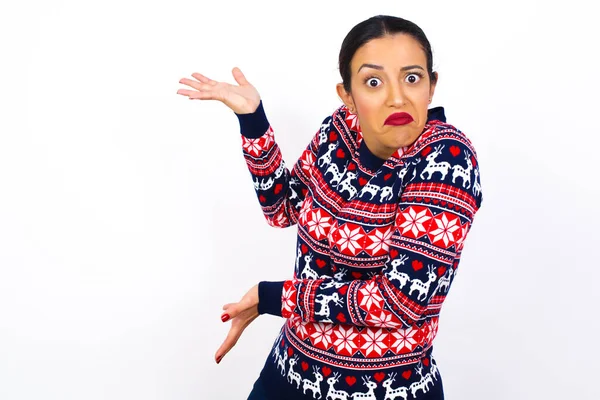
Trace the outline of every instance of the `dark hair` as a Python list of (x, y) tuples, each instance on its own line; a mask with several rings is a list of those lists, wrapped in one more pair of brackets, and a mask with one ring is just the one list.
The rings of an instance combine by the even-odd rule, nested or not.
[(350, 64), (354, 55), (359, 48), (371, 40), (394, 34), (406, 34), (410, 35), (419, 42), (425, 53), (427, 60), (427, 70), (431, 82), (435, 84), (436, 78), (432, 69), (433, 62), (431, 46), (425, 34), (421, 28), (412, 22), (398, 17), (383, 15), (378, 15), (361, 22), (352, 28), (343, 41), (339, 55), (339, 68), (345, 90), (350, 93), (351, 85), (351, 71)]

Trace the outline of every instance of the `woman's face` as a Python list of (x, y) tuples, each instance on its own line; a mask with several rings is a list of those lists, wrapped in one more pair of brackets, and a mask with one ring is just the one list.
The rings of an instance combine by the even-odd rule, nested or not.
[[(358, 117), (364, 141), (371, 152), (380, 158), (387, 159), (398, 149), (412, 144), (423, 131), (427, 118), (428, 107), (436, 86), (431, 83), (427, 71), (427, 61), (425, 53), (418, 42), (412, 36), (405, 34), (395, 34), (371, 40), (358, 49), (351, 60), (351, 93), (347, 93), (340, 82), (337, 86), (338, 94), (347, 107), (354, 110)], [(386, 120), (392, 113), (409, 113), (413, 121), (403, 125), (386, 124)]]

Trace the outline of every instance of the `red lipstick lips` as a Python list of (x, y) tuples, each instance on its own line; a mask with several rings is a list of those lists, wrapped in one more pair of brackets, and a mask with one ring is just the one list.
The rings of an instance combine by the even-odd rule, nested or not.
[(401, 113), (395, 113), (391, 115), (386, 119), (385, 124), (386, 125), (394, 125), (394, 126), (407, 124), (413, 121), (413, 119), (411, 115), (407, 113), (403, 112)]

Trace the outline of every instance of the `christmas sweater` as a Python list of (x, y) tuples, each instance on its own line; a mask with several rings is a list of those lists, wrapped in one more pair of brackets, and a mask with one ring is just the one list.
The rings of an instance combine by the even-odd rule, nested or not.
[(428, 398), (436, 389), (441, 392), (441, 376), (432, 355), (432, 344), (437, 332), (440, 310), (455, 277), (466, 238), (482, 199), (479, 171), (475, 149), (464, 133), (446, 122), (443, 107), (431, 108), (424, 130), (412, 145), (398, 149), (388, 160), (382, 160), (370, 152), (363, 140), (357, 116), (342, 106), (325, 119), (291, 171), (286, 166), (261, 102), (255, 113), (238, 115), (242, 137), (243, 151), (264, 216), (270, 226), (282, 228), (297, 225), (298, 232), (293, 278), (284, 282), (259, 282), (259, 312), (285, 317), (285, 321), (261, 373), (260, 380), (267, 385), (266, 392), (274, 399), (326, 398), (331, 399), (363, 399)]

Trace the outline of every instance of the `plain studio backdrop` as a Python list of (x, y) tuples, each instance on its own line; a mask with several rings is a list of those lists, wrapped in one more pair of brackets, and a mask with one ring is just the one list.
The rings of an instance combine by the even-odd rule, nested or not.
[(289, 280), (294, 269), (296, 228), (274, 229), (265, 223), (242, 154), (238, 121), (221, 102), (193, 101), (176, 94), (180, 79), (196, 72), (234, 84), (231, 69), (238, 65), (259, 91), (287, 164), (292, 166), (325, 117), (341, 104), (336, 94), (338, 50), (345, 35), (357, 23), (379, 13), (405, 17), (422, 27), (431, 41), (440, 78), (432, 106), (445, 106), (448, 122), (463, 130), (475, 145), (480, 162), (484, 200), (468, 238), (459, 271), (443, 309), (434, 350), (449, 399), (599, 399), (598, 289), (599, 273), (598, 161), (599, 157), (597, 19), (587, 2), (507, 1), (494, 2), (378, 1), (343, 2), (65, 1), (3, 2), (0, 11), (0, 114), (0, 400), (45, 399), (245, 399), (264, 362), (283, 319), (265, 315), (254, 322), (219, 366), (213, 358), (230, 325), (219, 320), (222, 304), (235, 301), (260, 280)]

